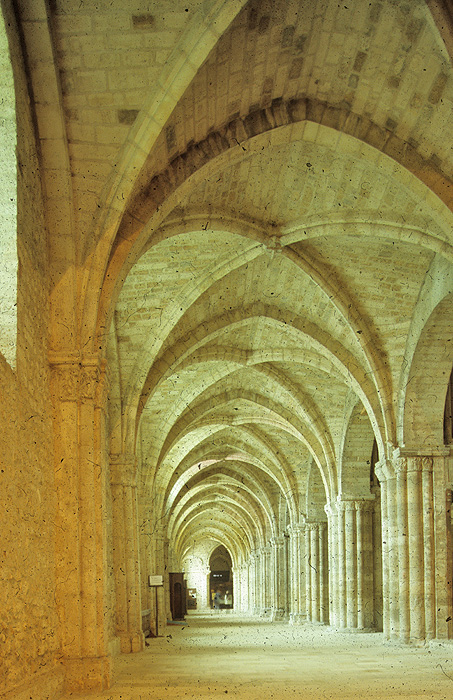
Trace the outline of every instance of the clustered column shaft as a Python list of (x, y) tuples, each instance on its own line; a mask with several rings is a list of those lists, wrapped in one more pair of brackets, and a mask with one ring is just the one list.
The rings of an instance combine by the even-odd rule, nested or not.
[(137, 505), (136, 470), (135, 457), (130, 455), (112, 455), (110, 463), (110, 468), (112, 499), (114, 545), (113, 554), (116, 594), (116, 630), (120, 640), (122, 653), (140, 651), (144, 645), (144, 639), (141, 627), (141, 604)]
[(339, 500), (330, 504), (326, 508), (329, 525), (329, 551), (331, 624), (339, 628), (366, 629), (373, 627), (374, 621), (374, 593), (372, 543), (372, 514), (374, 507), (373, 500)]
[[(385, 462), (378, 463), (376, 472), (381, 481), (382, 493), (383, 564), (384, 608), (384, 633), (389, 638), (395, 637), (403, 641), (421, 642), (426, 639), (448, 637), (452, 606), (451, 583), (446, 586), (449, 564), (448, 529), (445, 518), (448, 509), (443, 456), (425, 456), (417, 454), (405, 454), (398, 449), (391, 463)], [(443, 580), (437, 585), (439, 574)]]

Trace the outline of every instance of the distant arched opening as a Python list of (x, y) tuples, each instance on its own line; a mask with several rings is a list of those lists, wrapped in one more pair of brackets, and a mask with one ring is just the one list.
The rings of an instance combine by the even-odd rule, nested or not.
[(231, 557), (227, 549), (222, 544), (215, 549), (210, 558), (209, 564), (210, 568), (210, 590), (211, 608), (216, 609), (233, 609), (233, 588), (232, 565)]

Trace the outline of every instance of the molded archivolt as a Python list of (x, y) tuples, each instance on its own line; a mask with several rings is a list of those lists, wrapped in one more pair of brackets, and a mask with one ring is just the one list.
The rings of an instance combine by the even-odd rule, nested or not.
[(17, 222), (17, 183), (16, 150), (17, 131), (16, 124), (14, 79), (4, 19), (0, 10), (0, 185), (0, 204), (1, 208), (0, 227), (0, 351), (11, 366), (15, 369), (16, 357), (17, 314), (17, 283), (18, 261), (16, 240)]

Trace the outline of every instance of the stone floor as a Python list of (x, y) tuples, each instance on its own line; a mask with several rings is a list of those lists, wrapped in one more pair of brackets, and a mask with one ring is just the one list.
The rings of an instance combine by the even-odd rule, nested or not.
[(207, 616), (189, 615), (185, 623), (168, 627), (163, 638), (146, 640), (149, 644), (143, 653), (119, 657), (116, 661), (116, 680), (111, 690), (88, 696), (91, 700), (217, 700), (226, 696), (241, 700), (293, 699), (298, 700), (341, 700), (385, 698), (391, 700), (427, 698), (433, 700), (453, 700), (453, 646), (449, 643), (433, 643), (422, 648), (406, 647), (384, 643), (381, 634), (352, 634), (333, 632), (325, 627), (308, 624), (300, 626), (259, 621), (254, 618), (242, 618), (223, 612)]

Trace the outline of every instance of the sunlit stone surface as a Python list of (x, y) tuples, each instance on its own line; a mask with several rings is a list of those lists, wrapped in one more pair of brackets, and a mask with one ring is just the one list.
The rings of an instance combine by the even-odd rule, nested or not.
[(444, 700), (451, 695), (450, 645), (453, 634), (452, 462), (453, 272), (453, 22), (448, 0), (309, 0), (3, 0), (0, 34), (0, 543), (0, 700), (57, 700), (69, 694), (107, 698), (236, 697), (427, 697)]

